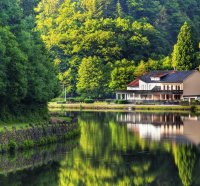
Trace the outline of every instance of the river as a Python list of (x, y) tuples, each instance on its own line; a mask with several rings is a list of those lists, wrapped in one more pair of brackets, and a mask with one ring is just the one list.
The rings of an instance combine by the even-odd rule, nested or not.
[(92, 186), (149, 186), (200, 186), (200, 117), (192, 114), (164, 113), (146, 113), (124, 112), (68, 112), (63, 115), (75, 115), (81, 127), (81, 134), (80, 138), (66, 142), (38, 148), (23, 152), (17, 152), (14, 154), (4, 154), (0, 155), (0, 186), (7, 186)]

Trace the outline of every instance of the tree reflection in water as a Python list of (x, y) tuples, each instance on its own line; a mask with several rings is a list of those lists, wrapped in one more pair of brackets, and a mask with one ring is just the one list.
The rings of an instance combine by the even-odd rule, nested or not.
[(79, 118), (79, 122), (81, 126), (81, 130), (80, 149), (76, 149), (72, 154), (68, 154), (65, 159), (62, 161), (59, 173), (59, 186), (70, 185), (117, 185), (121, 186), (128, 185), (177, 185), (183, 185), (185, 186), (192, 185), (194, 180), (193, 178), (194, 166), (197, 161), (198, 151), (191, 145), (178, 144), (167, 141), (161, 142), (142, 139), (137, 135), (135, 135), (127, 129), (127, 125), (123, 124), (119, 124), (116, 120), (116, 113), (82, 113)]
[[(13, 156), (12, 160), (7, 160), (5, 155), (0, 157), (0, 185), (17, 186), (25, 185), (36, 186), (42, 186), (46, 185), (51, 186), (130, 186), (189, 186), (191, 185), (196, 186), (200, 185), (200, 151), (199, 146), (194, 146), (186, 140), (181, 141), (182, 139), (177, 140), (161, 139), (161, 141), (142, 138), (138, 133), (130, 129), (128, 123), (124, 122), (119, 122), (116, 118), (117, 113), (85, 112), (77, 113), (81, 127), (81, 135), (78, 147), (77, 144), (68, 150), (61, 151), (57, 149), (69, 149), (68, 146), (43, 150), (45, 152), (51, 151), (43, 154), (40, 162), (34, 154), (30, 155)], [(175, 135), (180, 135), (175, 133), (172, 136), (173, 139), (177, 139)], [(181, 124), (180, 116), (176, 116)], [(156, 126), (158, 126), (158, 120), (156, 120)], [(168, 115), (167, 118), (174, 118)], [(30, 157), (35, 157), (34, 161)], [(16, 171), (19, 167), (21, 171)], [(21, 166), (20, 161), (24, 162)], [(147, 118), (145, 115), (141, 118)], [(166, 138), (166, 130), (164, 134)], [(28, 162), (33, 161), (33, 163)]]

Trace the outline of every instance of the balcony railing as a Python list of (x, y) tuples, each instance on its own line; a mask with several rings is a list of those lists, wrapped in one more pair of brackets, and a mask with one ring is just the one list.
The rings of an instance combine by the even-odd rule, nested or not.
[(122, 90), (120, 91), (120, 90), (116, 92), (118, 93), (128, 93), (143, 94), (153, 94), (157, 93), (164, 94), (181, 94), (179, 95), (183, 94), (183, 90)]

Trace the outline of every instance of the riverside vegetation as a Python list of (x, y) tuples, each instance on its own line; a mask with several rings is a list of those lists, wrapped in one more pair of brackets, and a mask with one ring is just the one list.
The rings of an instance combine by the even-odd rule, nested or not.
[(80, 133), (80, 129), (77, 123), (65, 124), (67, 123), (63, 122), (54, 124), (56, 123), (48, 124), (50, 123), (34, 124), (29, 124), (30, 126), (26, 128), (17, 129), (13, 126), (11, 130), (9, 130), (5, 127), (3, 128), (5, 129), (0, 132), (0, 152), (2, 153), (7, 151), (12, 152), (16, 150), (24, 150), (32, 148), (36, 146), (41, 146), (54, 143), (60, 141), (62, 141), (73, 138), (79, 135)]

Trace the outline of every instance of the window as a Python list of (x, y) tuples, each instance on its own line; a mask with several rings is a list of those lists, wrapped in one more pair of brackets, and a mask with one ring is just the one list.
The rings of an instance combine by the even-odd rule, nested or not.
[(169, 85), (167, 85), (167, 90), (169, 90)]

